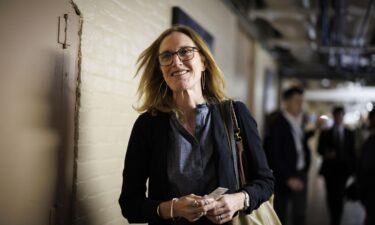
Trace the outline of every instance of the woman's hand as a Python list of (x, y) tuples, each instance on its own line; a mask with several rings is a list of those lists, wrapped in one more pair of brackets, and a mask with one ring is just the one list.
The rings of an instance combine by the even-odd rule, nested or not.
[(244, 205), (245, 198), (245, 194), (241, 192), (237, 193), (231, 194), (226, 194), (218, 198), (214, 203), (214, 208), (211, 210), (207, 212), (207, 218), (211, 221), (216, 224), (222, 224), (231, 221), (234, 214), (239, 210), (243, 209)]
[(204, 215), (210, 210), (214, 208), (214, 199), (212, 198), (206, 198), (208, 199), (192, 194), (187, 196), (182, 197), (176, 202), (175, 203), (174, 210), (176, 218), (177, 217), (182, 217), (186, 219), (190, 222), (193, 222), (197, 220)]
[[(173, 203), (173, 216), (174, 218), (178, 217), (182, 217), (189, 221), (189, 222), (193, 222), (197, 220), (201, 217), (207, 214), (208, 211), (214, 209), (215, 200), (212, 198), (205, 198), (192, 194), (191, 195), (183, 196)], [(164, 202), (160, 204), (160, 209), (161, 217), (165, 219), (170, 219), (171, 217), (170, 213), (171, 207), (171, 201), (167, 201), (169, 202)]]

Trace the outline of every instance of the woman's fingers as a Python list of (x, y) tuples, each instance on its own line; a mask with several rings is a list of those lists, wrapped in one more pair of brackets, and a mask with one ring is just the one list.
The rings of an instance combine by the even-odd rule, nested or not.
[(222, 196), (216, 200), (212, 209), (207, 212), (207, 214), (213, 216), (217, 216), (221, 214), (226, 213), (228, 211), (227, 208), (227, 204), (225, 200), (224, 196)]
[(216, 199), (211, 198), (207, 198), (194, 195), (190, 195), (191, 201), (191, 205), (193, 209), (192, 212), (196, 213), (194, 218), (189, 221), (195, 221), (201, 217), (205, 216), (211, 221), (216, 224), (222, 224), (232, 220), (234, 213), (243, 207), (243, 199), (238, 197), (243, 195), (236, 193), (234, 194), (227, 194), (223, 195)]
[(203, 212), (205, 214), (210, 210), (214, 208), (214, 206), (215, 200), (212, 198), (204, 198), (200, 197), (202, 198), (196, 198), (192, 201), (191, 206), (196, 209), (197, 212)]
[(232, 220), (232, 216), (230, 214), (226, 213), (222, 214), (220, 214), (216, 216), (211, 215), (207, 215), (207, 218), (211, 221), (216, 224), (222, 224), (228, 222)]
[(207, 217), (213, 222), (217, 224), (221, 224), (232, 220), (232, 218), (235, 213), (235, 212), (239, 210), (239, 205), (244, 204), (239, 202), (239, 197), (234, 194), (226, 194), (217, 199), (217, 200), (214, 208), (211, 210), (207, 212)]
[(178, 202), (175, 203), (176, 211), (176, 215), (183, 217), (188, 220), (188, 221), (193, 222), (206, 215), (208, 211), (214, 208), (215, 199), (211, 198), (203, 198), (203, 197), (192, 194), (188, 195), (180, 198)]

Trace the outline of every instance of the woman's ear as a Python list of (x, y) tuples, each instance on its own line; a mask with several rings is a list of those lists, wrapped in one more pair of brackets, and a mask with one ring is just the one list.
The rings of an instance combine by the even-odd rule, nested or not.
[(204, 71), (207, 69), (206, 60), (202, 55), (203, 70), (204, 68), (203, 72)]

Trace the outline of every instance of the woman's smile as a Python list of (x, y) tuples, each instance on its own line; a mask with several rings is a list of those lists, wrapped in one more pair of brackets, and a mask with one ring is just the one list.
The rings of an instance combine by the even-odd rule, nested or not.
[(172, 77), (177, 76), (181, 76), (186, 74), (190, 71), (188, 70), (180, 70), (173, 72), (171, 75)]
[[(196, 51), (196, 45), (190, 37), (183, 33), (179, 32), (174, 32), (164, 38), (160, 45), (159, 50), (159, 54), (168, 52), (173, 55), (170, 56), (171, 64), (167, 66), (160, 66), (160, 69), (163, 75), (165, 81), (169, 88), (174, 92), (179, 92), (188, 90), (196, 92), (196, 95), (202, 96), (201, 89), (201, 74), (205, 69), (204, 60), (197, 49)], [(187, 50), (182, 51), (181, 49), (185, 49), (186, 48), (191, 48), (190, 52), (187, 52)], [(187, 56), (182, 54), (191, 54)], [(183, 53), (179, 53), (180, 50)]]

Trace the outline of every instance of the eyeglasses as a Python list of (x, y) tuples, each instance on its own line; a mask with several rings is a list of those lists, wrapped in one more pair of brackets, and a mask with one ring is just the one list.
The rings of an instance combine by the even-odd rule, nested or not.
[(199, 49), (195, 47), (190, 47), (186, 46), (188, 47), (183, 47), (179, 49), (175, 52), (171, 52), (167, 51), (160, 54), (159, 54), (158, 58), (159, 60), (159, 64), (162, 66), (170, 66), (173, 62), (173, 55), (177, 54), (177, 55), (181, 61), (187, 61), (193, 59), (194, 55), (194, 51), (199, 51)]

